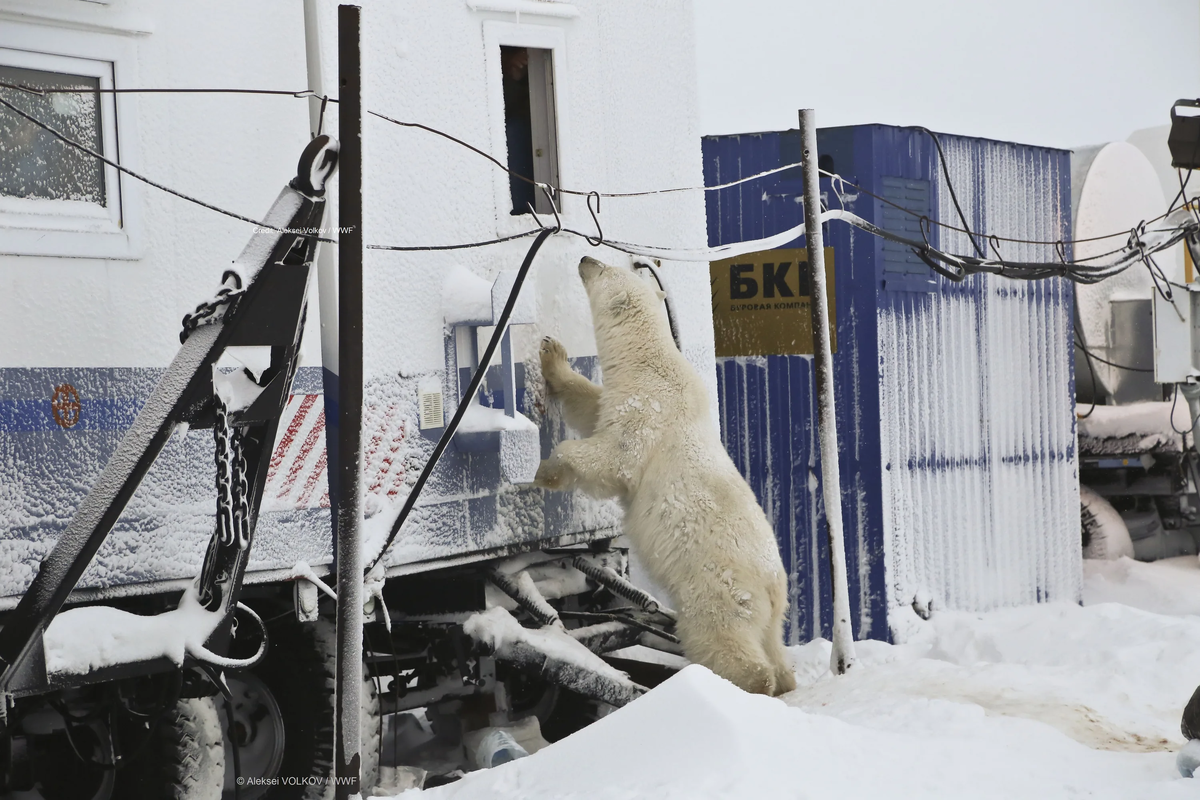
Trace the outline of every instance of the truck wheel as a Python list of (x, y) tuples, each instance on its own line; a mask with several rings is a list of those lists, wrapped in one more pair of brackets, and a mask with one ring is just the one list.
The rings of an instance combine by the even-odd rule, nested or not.
[[(228, 683), (233, 695), (233, 723), (231, 727), (222, 714), (226, 729), (224, 800), (233, 800), (236, 777), (243, 778), (239, 800), (323, 800), (334, 797), (334, 786), (325, 780), (334, 772), (334, 727), (335, 643), (333, 622), (324, 619), (304, 624), (285, 616), (270, 624), (268, 650), (261, 663), (248, 673), (229, 674)], [(379, 705), (374, 683), (364, 679), (361, 718), (362, 754), (362, 787), (368, 791), (377, 781)], [(249, 779), (290, 779), (269, 785)], [(232, 746), (236, 742), (239, 772), (236, 776)]]
[(113, 798), (160, 798), (164, 800), (220, 800), (220, 788), (225, 768), (221, 722), (211, 697), (180, 699), (171, 710), (164, 712), (150, 736), (154, 737), (143, 754), (116, 771)]
[(1134, 557), (1134, 550), (1128, 528), (1121, 516), (1109, 502), (1089, 487), (1080, 485), (1081, 518), (1081, 535), (1084, 559), (1094, 559), (1115, 560), (1123, 556)]

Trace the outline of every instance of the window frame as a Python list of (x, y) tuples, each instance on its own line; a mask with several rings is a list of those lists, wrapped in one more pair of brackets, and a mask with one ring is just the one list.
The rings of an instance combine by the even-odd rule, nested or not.
[[(569, 117), (566, 97), (567, 53), (565, 33), (561, 28), (543, 25), (534, 25), (488, 20), (483, 23), (486, 79), (489, 107), (491, 152), (502, 163), (508, 164), (500, 46), (523, 47), (549, 51), (551, 59), (552, 91), (548, 94), (553, 98), (555, 137), (553, 148), (556, 152), (559, 185), (569, 185)], [(508, 173), (497, 169), (493, 177), (498, 235), (509, 235), (528, 230), (532, 221), (528, 215), (511, 215), (512, 200)], [(567, 224), (569, 211), (575, 204), (557, 195), (559, 213)]]
[[(141, 258), (141, 186), (111, 166), (104, 164), (105, 206), (78, 200), (60, 200), (0, 196), (0, 255), (127, 259)], [(133, 83), (134, 46), (123, 36), (38, 25), (6, 22), (0, 29), (0, 65), (98, 78), (102, 89), (112, 89), (121, 82)], [(136, 170), (134, 96), (100, 92), (99, 104), (103, 153), (106, 158)]]

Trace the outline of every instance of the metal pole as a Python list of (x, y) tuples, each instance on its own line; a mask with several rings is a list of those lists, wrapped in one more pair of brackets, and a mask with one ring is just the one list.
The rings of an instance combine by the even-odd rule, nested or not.
[(831, 670), (840, 675), (853, 666), (855, 659), (843, 530), (838, 447), (826, 276), (820, 215), (820, 195), (815, 113), (811, 108), (799, 111), (799, 124), (803, 145), (804, 201), (808, 263), (812, 293), (810, 304), (813, 335), (815, 373), (818, 396), (818, 419), (821, 459), (821, 475), (828, 533), (833, 602), (833, 618)]
[(336, 466), (328, 472), (336, 481), (334, 528), (337, 583), (337, 623), (335, 753), (336, 799), (345, 800), (360, 795), (360, 696), (362, 685), (362, 584), (360, 463), (361, 459), (363, 262), (362, 203), (363, 112), (361, 75), (361, 7), (341, 4), (338, 9), (339, 168), (338, 325), (337, 421), (338, 427)]

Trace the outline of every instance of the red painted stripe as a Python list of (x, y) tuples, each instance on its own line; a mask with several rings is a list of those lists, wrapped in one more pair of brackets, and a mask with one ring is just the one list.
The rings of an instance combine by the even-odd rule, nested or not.
[[(390, 498), (394, 498), (403, 486), (406, 473), (403, 463), (401, 461), (397, 474), (394, 479), (392, 486), (389, 490), (387, 496)], [(400, 436), (394, 441), (393, 453), (399, 449), (401, 443), (405, 437), (406, 431), (405, 427), (402, 423)]]
[(396, 456), (405, 437), (405, 426), (402, 420), (400, 428), (400, 432), (393, 440), (388, 455), (383, 458), (380, 469), (376, 472), (376, 477), (368, 491), (372, 493), (375, 493), (382, 488), (385, 481), (390, 472)]
[(386, 432), (389, 423), (397, 408), (397, 404), (391, 404), (385, 413), (383, 421), (376, 433), (372, 438), (365, 454), (364, 463), (369, 463), (374, 456)]
[[(301, 446), (299, 454), (293, 461), (288, 475), (278, 493), (277, 498), (282, 499), (292, 490), (303, 467), (304, 463), (312, 449), (321, 437), (325, 426), (325, 418), (324, 407), (319, 413), (315, 423)], [(324, 466), (326, 454), (322, 452), (319, 463)]]
[(316, 466), (306, 481), (298, 500), (298, 507), (302, 508), (307, 507), (307, 503), (323, 472), (325, 472), (327, 464), (327, 450), (322, 450), (319, 456)]
[[(285, 458), (286, 454), (318, 395), (304, 395), (297, 411), (279, 443), (272, 457), (269, 469), (273, 472), (277, 470)], [(295, 398), (295, 394), (289, 401), (289, 405)]]

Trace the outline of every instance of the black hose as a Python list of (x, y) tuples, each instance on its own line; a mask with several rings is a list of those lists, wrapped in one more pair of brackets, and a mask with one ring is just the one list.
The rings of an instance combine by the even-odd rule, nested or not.
[(406, 500), (383, 545), (367, 569), (368, 573), (380, 562), (414, 507), (417, 500), (437, 463), (452, 439), (468, 408), (472, 403), (490, 364), (492, 358), (506, 330), (522, 286), (537, 253), (544, 242), (556, 230), (544, 227), (534, 240), (516, 276), (514, 284), (507, 301), (495, 325), (494, 330), (477, 368), (459, 403), (454, 415), (439, 439)]

